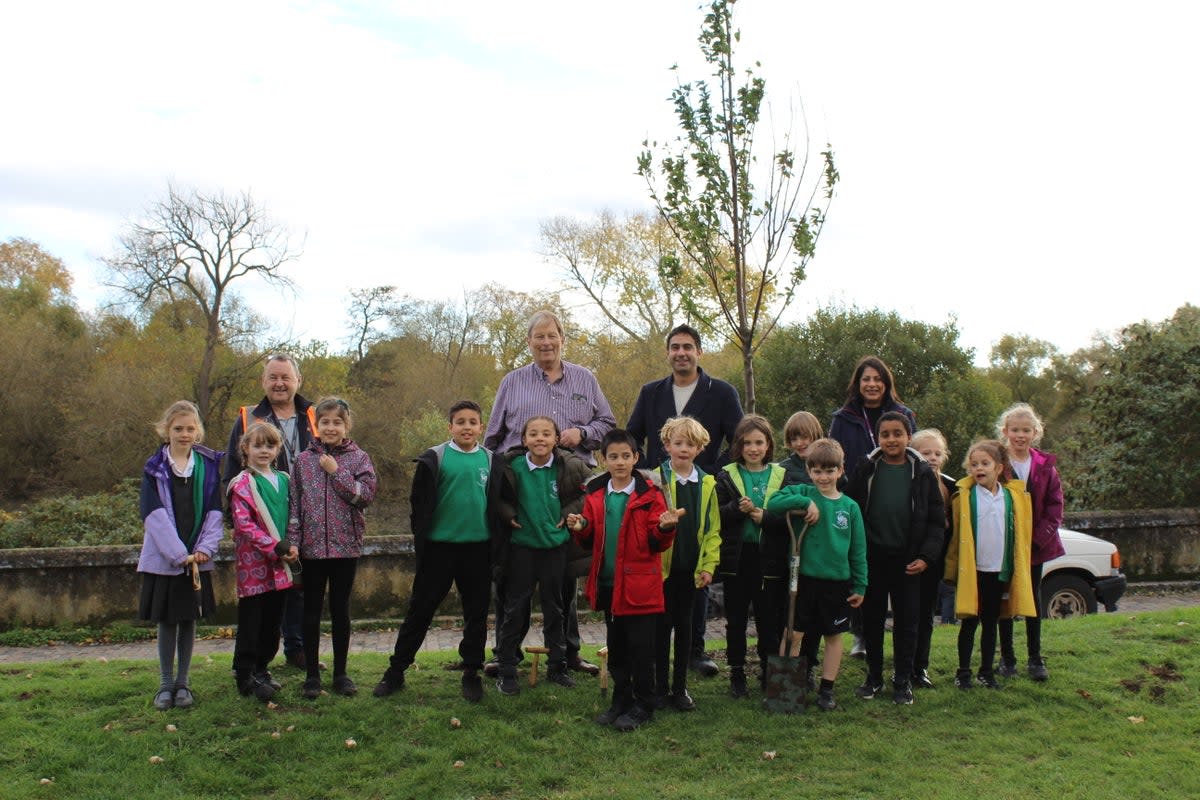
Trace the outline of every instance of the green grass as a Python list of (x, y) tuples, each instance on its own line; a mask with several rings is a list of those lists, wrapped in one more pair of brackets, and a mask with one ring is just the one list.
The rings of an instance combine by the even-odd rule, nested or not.
[(1198, 608), (1131, 615), (1122, 613), (1047, 623), (1044, 636), (1052, 678), (1046, 685), (1015, 678), (1000, 692), (952, 689), (955, 628), (941, 627), (934, 634), (935, 690), (920, 692), (911, 708), (853, 698), (863, 667), (848, 659), (836, 690), (841, 710), (779, 717), (762, 712), (756, 701), (731, 701), (724, 679), (692, 681), (699, 709), (690, 715), (662, 711), (651, 725), (628, 735), (598, 728), (590, 719), (604, 707), (592, 678), (573, 691), (543, 684), (506, 699), (489, 687), (483, 703), (473, 707), (458, 696), (458, 674), (440, 669), (453, 652), (421, 658), (404, 691), (383, 701), (369, 695), (387, 661), (382, 655), (352, 655), (351, 673), (360, 683), (360, 697), (303, 701), (297, 694), (300, 677), (291, 669), (276, 672), (286, 685), (274, 710), (234, 693), (227, 656), (197, 659), (192, 675), (199, 705), (189, 711), (154, 712), (150, 704), (158, 679), (156, 663), (87, 661), (5, 666), (0, 670), (0, 770), (5, 798), (273, 797), (278, 798), (593, 798), (597, 797), (782, 798), (808, 797), (1075, 798), (1194, 797), (1200, 795)]

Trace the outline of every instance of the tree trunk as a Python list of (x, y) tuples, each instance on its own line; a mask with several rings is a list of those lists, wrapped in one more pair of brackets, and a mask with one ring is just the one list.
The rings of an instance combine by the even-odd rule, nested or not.
[(756, 402), (753, 355), (750, 341), (743, 340), (741, 347), (743, 363), (743, 374), (745, 391), (744, 404), (745, 413), (756, 413)]

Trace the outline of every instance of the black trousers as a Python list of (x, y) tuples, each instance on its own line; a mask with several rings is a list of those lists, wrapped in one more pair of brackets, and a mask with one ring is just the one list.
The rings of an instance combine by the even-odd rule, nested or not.
[(522, 632), (528, 630), (529, 610), (534, 586), (538, 587), (543, 617), (544, 645), (549, 650), (548, 669), (564, 668), (566, 663), (566, 650), (563, 617), (562, 589), (566, 562), (566, 544), (544, 550), (513, 544), (510, 551), (508, 571), (505, 586), (504, 620), (498, 634), (498, 657), (502, 676), (516, 676), (516, 666), (521, 659), (520, 649), (524, 636)]
[(904, 554), (868, 553), (868, 586), (863, 605), (863, 634), (866, 646), (866, 657), (869, 680), (880, 681), (883, 673), (883, 645), (888, 604), (890, 598), (893, 615), (893, 663), (896, 679), (902, 681), (908, 680), (912, 674), (917, 635), (917, 616), (920, 594), (920, 575), (906, 575), (905, 567), (909, 560)]
[[(563, 609), (563, 632), (567, 662), (573, 661), (578, 655), (582, 645), (578, 621), (578, 579), (565, 573), (563, 581), (562, 599)], [(496, 646), (492, 652), (499, 660), (499, 632), (503, 627), (506, 616), (505, 607), (507, 596), (506, 580), (495, 585), (494, 596)], [(530, 627), (532, 602), (526, 604), (520, 616), (522, 621), (519, 641), (524, 641)]]
[[(687, 688), (687, 669), (692, 655), (693, 613), (697, 591), (692, 573), (671, 573), (663, 583), (665, 612), (657, 616), (655, 654), (656, 693), (662, 695), (670, 691), (678, 693)], [(674, 631), (674, 669), (669, 671), (672, 631)]]
[(462, 605), (464, 623), (463, 636), (459, 646), (459, 654), (466, 670), (479, 670), (483, 665), (491, 581), (490, 542), (456, 543), (429, 541), (424, 544), (414, 579), (408, 612), (398, 632), (390, 666), (392, 670), (403, 671), (409, 667), (425, 638), (436, 611), (448, 594), (452, 585), (457, 589)]
[(787, 595), (786, 581), (780, 578), (764, 578), (761, 572), (758, 545), (746, 542), (742, 548), (736, 575), (723, 575), (727, 624), (727, 658), (730, 668), (745, 668), (749, 614), (752, 606), (758, 635), (757, 646), (761, 669), (765, 673), (768, 656), (777, 655), (782, 633), (782, 617)]
[(357, 558), (339, 558), (335, 559), (312, 559), (303, 561), (304, 593), (304, 620), (303, 633), (307, 678), (319, 679), (320, 622), (325, 602), (325, 595), (328, 587), (334, 661), (333, 673), (335, 677), (346, 674), (347, 660), (350, 635), (350, 598), (357, 566)]
[(282, 591), (270, 591), (256, 595), (239, 598), (237, 609), (237, 628), (232, 668), (241, 676), (263, 672), (278, 652), (280, 643), (280, 625), (286, 593)]
[(958, 643), (959, 670), (969, 670), (976, 629), (982, 628), (980, 640), (981, 661), (979, 673), (984, 674), (993, 674), (998, 624), (1002, 597), (1006, 585), (999, 580), (999, 573), (991, 572), (976, 572), (977, 578), (979, 601), (979, 616), (963, 618), (960, 624)]
[(919, 597), (917, 627), (917, 637), (913, 662), (913, 671), (927, 670), (929, 666), (934, 614), (937, 609), (944, 570), (944, 559), (939, 559), (919, 575)]
[(653, 714), (654, 708), (655, 656), (655, 630), (657, 622), (657, 615), (614, 616), (611, 611), (611, 587), (600, 587), (597, 602), (605, 612), (606, 630), (606, 642), (609, 653), (609, 669), (613, 684), (613, 707), (625, 712), (636, 705), (649, 714)]
[[(1037, 614), (1033, 617), (1025, 617), (1028, 661), (1032, 663), (1038, 662), (1042, 659), (1041, 648), (1041, 617), (1043, 610), (1040, 592), (1040, 587), (1044, 564), (1031, 565), (1031, 580)], [(1011, 664), (1016, 662), (1014, 647), (1014, 620), (1010, 618), (999, 621), (999, 632), (1001, 656), (1004, 661)]]

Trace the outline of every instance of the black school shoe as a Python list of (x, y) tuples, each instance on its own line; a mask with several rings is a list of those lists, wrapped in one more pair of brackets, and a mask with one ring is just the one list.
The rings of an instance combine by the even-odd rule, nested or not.
[(740, 667), (736, 667), (731, 669), (730, 682), (730, 695), (735, 699), (743, 699), (747, 697), (749, 693), (744, 668)]
[(332, 688), (335, 693), (344, 696), (350, 697), (357, 694), (357, 687), (347, 674), (333, 677)]
[(690, 712), (695, 710), (696, 706), (695, 700), (686, 689), (670, 694), (670, 704), (676, 710), (682, 712)]
[(1048, 671), (1044, 659), (1040, 658), (1030, 659), (1027, 666), (1027, 670), (1030, 678), (1034, 681), (1039, 682), (1044, 682), (1048, 680)]
[(1000, 665), (996, 671), (1001, 677), (1008, 678), (1013, 678), (1017, 676), (1018, 672), (1015, 659), (1013, 660), (1006, 660), (1002, 659)]
[(719, 668), (714, 661), (705, 654), (701, 654), (692, 657), (689, 663), (689, 669), (707, 678), (716, 677), (719, 673)]
[(837, 709), (837, 704), (834, 698), (832, 689), (818, 689), (816, 702), (818, 707), (823, 711), (831, 711)]
[(310, 700), (320, 698), (322, 691), (321, 682), (319, 678), (308, 678), (303, 683), (301, 689), (302, 696)]
[(461, 683), (462, 687), (461, 689), (463, 698), (469, 702), (476, 703), (482, 701), (483, 693), (482, 680), (475, 670), (468, 670), (463, 672)]
[(564, 688), (574, 688), (578, 685), (572, 676), (569, 673), (565, 665), (561, 667), (553, 669), (548, 671), (547, 680)]
[(497, 680), (496, 685), (498, 690), (502, 695), (509, 696), (514, 696), (519, 695), (520, 691), (519, 683), (516, 676), (503, 676)]
[(1002, 688), (1000, 683), (997, 680), (994, 673), (990, 671), (980, 671), (977, 677), (977, 682), (984, 687), (990, 689), (998, 690)]
[(641, 706), (635, 705), (619, 717), (613, 724), (616, 729), (623, 732), (630, 732), (653, 720), (653, 712), (642, 708)]
[(624, 715), (627, 709), (614, 705), (595, 717), (594, 722), (599, 725), (605, 727), (610, 727), (616, 723), (616, 721)]
[(958, 688), (964, 690), (970, 690), (973, 686), (973, 677), (970, 669), (958, 669), (955, 676), (954, 685)]
[(262, 702), (267, 702), (273, 699), (277, 691), (261, 674), (246, 676), (239, 679), (238, 688), (239, 693), (245, 696), (253, 695), (254, 697)]
[(403, 671), (395, 671), (389, 668), (384, 674), (373, 690), (373, 696), (381, 698), (386, 697), (404, 688), (405, 684), (405, 675)]

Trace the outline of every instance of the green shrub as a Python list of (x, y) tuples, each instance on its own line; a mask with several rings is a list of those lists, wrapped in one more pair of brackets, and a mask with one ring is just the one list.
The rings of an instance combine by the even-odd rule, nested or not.
[(39, 500), (14, 513), (0, 515), (0, 548), (55, 547), (137, 544), (142, 541), (143, 528), (139, 513), (139, 480), (130, 478), (124, 480), (107, 492), (83, 496), (66, 495)]

